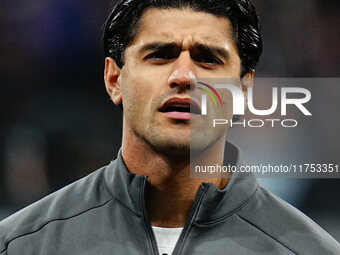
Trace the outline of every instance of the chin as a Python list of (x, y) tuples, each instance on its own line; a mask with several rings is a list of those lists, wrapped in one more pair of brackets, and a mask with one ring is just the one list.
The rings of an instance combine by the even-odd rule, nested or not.
[(169, 134), (164, 134), (164, 135), (156, 137), (155, 136), (150, 139), (149, 138), (149, 142), (155, 150), (161, 152), (162, 154), (169, 155), (186, 155), (190, 156), (190, 135), (172, 134), (174, 135), (169, 136)]
[[(189, 137), (185, 139), (180, 137), (179, 134), (176, 138), (170, 139), (162, 139), (155, 141), (155, 140), (151, 143), (155, 150), (160, 152), (165, 155), (172, 156), (186, 156), (190, 159), (190, 153), (198, 153), (203, 151), (207, 149), (212, 143), (216, 142), (217, 138), (213, 138), (209, 139), (206, 135), (205, 137), (200, 136), (196, 137)], [(210, 141), (214, 139), (214, 142)]]
[(169, 144), (165, 147), (161, 147), (159, 151), (160, 151), (164, 154), (170, 156), (187, 156), (189, 160), (190, 156), (190, 144)]

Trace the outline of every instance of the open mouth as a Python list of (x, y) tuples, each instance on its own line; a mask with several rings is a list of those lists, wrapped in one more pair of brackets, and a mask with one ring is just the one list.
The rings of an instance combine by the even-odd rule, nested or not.
[(200, 114), (200, 106), (194, 101), (189, 98), (172, 98), (168, 100), (167, 100), (159, 110), (160, 112), (165, 113), (169, 116), (175, 119), (190, 119), (190, 115), (193, 114)]

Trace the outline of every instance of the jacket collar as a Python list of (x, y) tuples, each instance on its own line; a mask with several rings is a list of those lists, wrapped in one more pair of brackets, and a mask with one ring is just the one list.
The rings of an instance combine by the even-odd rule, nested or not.
[[(202, 183), (206, 190), (196, 217), (195, 220), (197, 223), (206, 224), (226, 218), (240, 210), (253, 196), (259, 185), (254, 175), (250, 173), (243, 173), (239, 172), (232, 173), (232, 174), (226, 186), (221, 190), (211, 183)], [(228, 164), (236, 166), (236, 169), (239, 170), (243, 166), (240, 148), (228, 142), (227, 141), (224, 158), (224, 165), (228, 165)]]
[[(258, 188), (258, 184), (255, 177), (249, 173), (233, 173), (230, 178), (226, 186), (221, 190), (211, 183), (202, 183), (200, 189), (204, 190), (202, 199), (198, 206), (199, 206), (195, 220), (197, 223), (206, 224), (225, 218), (240, 210), (244, 204), (247, 203)], [(139, 217), (142, 216), (143, 197), (146, 179), (147, 177), (140, 175), (131, 174), (128, 170), (122, 158), (121, 149), (116, 160), (111, 163), (106, 169), (105, 178), (108, 188), (112, 193), (113, 198), (122, 206), (129, 211)], [(234, 145), (227, 142), (226, 144), (224, 164), (230, 164), (235, 165), (239, 169), (241, 165), (241, 151)]]

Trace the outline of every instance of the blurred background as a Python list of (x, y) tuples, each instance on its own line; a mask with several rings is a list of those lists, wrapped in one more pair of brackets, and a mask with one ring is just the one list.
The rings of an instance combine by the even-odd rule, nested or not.
[[(2, 91), (0, 113), (0, 220), (29, 204), (107, 164), (116, 157), (121, 141), (122, 112), (112, 104), (105, 90), (103, 79), (104, 57), (102, 52), (101, 37), (102, 25), (113, 3), (109, 0), (99, 1), (81, 0), (2, 0), (0, 11), (0, 82)], [(253, 0), (261, 20), (264, 43), (264, 51), (257, 69), (257, 77), (340, 77), (340, 55), (339, 48), (340, 2), (335, 0), (264, 1)], [(304, 163), (339, 163), (339, 115), (334, 115), (328, 125), (314, 122), (313, 130), (306, 128), (291, 137), (281, 136), (276, 132), (266, 130), (253, 134), (245, 135), (237, 130), (231, 131), (230, 139), (239, 145), (244, 152), (244, 157), (253, 163), (264, 154), (274, 162), (279, 162), (280, 157), (289, 160), (291, 156), (297, 157), (299, 151), (318, 161)], [(340, 241), (340, 179), (259, 179), (263, 185), (301, 210), (329, 232)], [(325, 92), (323, 99), (338, 108), (338, 94)], [(313, 143), (315, 137), (322, 135), (322, 143)], [(313, 107), (314, 112), (321, 111), (315, 103)]]

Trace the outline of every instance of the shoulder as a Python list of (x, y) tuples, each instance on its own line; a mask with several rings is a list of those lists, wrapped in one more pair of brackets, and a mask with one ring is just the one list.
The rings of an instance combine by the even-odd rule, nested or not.
[(340, 244), (319, 226), (302, 212), (263, 188), (259, 187), (253, 198), (238, 212), (238, 216), (251, 225), (297, 254), (340, 254)]
[(6, 250), (6, 248), (10, 242), (23, 236), (38, 232), (47, 225), (56, 221), (67, 220), (73, 218), (104, 205), (112, 199), (112, 194), (107, 190), (104, 174), (108, 167), (104, 167), (73, 183), (27, 207), (0, 222), (0, 253)]

